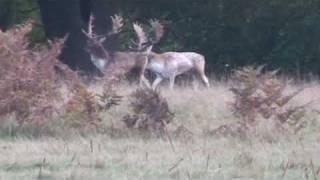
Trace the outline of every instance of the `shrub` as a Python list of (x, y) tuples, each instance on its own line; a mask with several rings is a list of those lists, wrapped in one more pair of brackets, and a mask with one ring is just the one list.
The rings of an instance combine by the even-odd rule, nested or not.
[(31, 22), (26, 24), (12, 29), (6, 32), (0, 32), (0, 116), (11, 114), (15, 114), (17, 120), (20, 125), (28, 121), (38, 124), (42, 124), (55, 112), (55, 106), (54, 102), (59, 100), (61, 97), (57, 85), (58, 75), (56, 71), (57, 68), (64, 72), (67, 68), (56, 58), (60, 53), (64, 40), (57, 40), (53, 42), (49, 42), (47, 46), (29, 48), (29, 44), (26, 36), (32, 28)]
[[(50, 41), (45, 45), (31, 47), (28, 42), (27, 34), (31, 31), (32, 27), (30, 22), (5, 32), (0, 32), (0, 116), (10, 115), (14, 114), (19, 125), (27, 124), (46, 125), (49, 120), (63, 118), (63, 121), (70, 125), (80, 127), (96, 126), (100, 120), (99, 116), (101, 112), (107, 111), (110, 107), (119, 103), (121, 97), (116, 95), (112, 88), (111, 84), (105, 85), (102, 94), (98, 94), (90, 91), (80, 78), (77, 73), (73, 71), (63, 64), (57, 58), (60, 54), (65, 38), (51, 42)], [(60, 88), (65, 84), (66, 89)]]
[(277, 71), (267, 72), (263, 73), (262, 71), (264, 66), (255, 67), (249, 66), (251, 67), (245, 67), (234, 72), (233, 77), (234, 86), (230, 89), (234, 95), (234, 101), (231, 105), (233, 111), (242, 121), (245, 126), (249, 127), (255, 124), (258, 119), (273, 120), (282, 125), (288, 125), (296, 130), (300, 129), (304, 123), (302, 120), (305, 114), (305, 107), (307, 104), (299, 106), (294, 106), (290, 105), (290, 101), (304, 89), (300, 89), (290, 93), (286, 93), (288, 82), (285, 80), (281, 80), (276, 77)]
[[(298, 106), (293, 105), (290, 101), (304, 89), (299, 89), (291, 93), (287, 93), (287, 89), (289, 82), (286, 80), (281, 80), (276, 77), (277, 71), (263, 72), (262, 73), (264, 66), (255, 67), (253, 66), (249, 66), (238, 70), (235, 70), (232, 76), (233, 85), (230, 89), (234, 96), (234, 100), (229, 104), (233, 113), (240, 119), (235, 122), (223, 125), (209, 132), (210, 135), (219, 135), (237, 137), (241, 138), (241, 139), (250, 137), (252, 134), (256, 135), (258, 134), (269, 140), (276, 140), (273, 136), (276, 134), (281, 134), (284, 132), (291, 132), (296, 133), (304, 127), (306, 123), (305, 119), (306, 111), (305, 107), (310, 103)], [(273, 130), (281, 130), (276, 132)]]
[(131, 114), (125, 116), (123, 119), (128, 128), (132, 128), (136, 127), (143, 131), (153, 132), (159, 135), (159, 133), (163, 133), (166, 126), (168, 124), (173, 120), (174, 114), (170, 110), (166, 99), (161, 96), (159, 92), (148, 89), (138, 89), (130, 95), (130, 105), (132, 112)]
[(86, 86), (82, 85), (78, 85), (74, 92), (72, 96), (68, 101), (65, 106), (66, 112), (63, 117), (67, 123), (73, 127), (88, 128), (97, 128), (101, 121), (100, 114), (108, 110), (113, 106), (118, 105), (122, 97), (117, 95), (113, 89), (108, 86), (104, 86), (103, 92), (100, 94), (90, 91)]

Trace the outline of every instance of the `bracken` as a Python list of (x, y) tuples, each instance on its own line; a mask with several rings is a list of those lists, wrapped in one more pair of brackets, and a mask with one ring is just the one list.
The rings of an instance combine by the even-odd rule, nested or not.
[(297, 130), (305, 123), (302, 120), (305, 114), (305, 108), (309, 103), (299, 106), (290, 106), (290, 101), (304, 89), (299, 89), (289, 94), (285, 93), (288, 83), (286, 80), (281, 80), (276, 77), (277, 71), (268, 72), (262, 73), (264, 66), (255, 67), (251, 66), (235, 71), (233, 77), (234, 86), (230, 89), (234, 95), (234, 102), (231, 103), (232, 111), (242, 120), (246, 127), (249, 127), (255, 124), (258, 119), (274, 120), (281, 124), (290, 126)]
[(174, 115), (170, 110), (166, 99), (161, 96), (159, 92), (149, 89), (138, 89), (130, 95), (130, 106), (132, 110), (132, 113), (124, 117), (123, 120), (127, 126), (127, 127), (131, 128), (136, 127), (141, 130), (156, 133), (154, 134), (160, 135), (165, 131), (166, 125), (170, 123), (173, 119)]
[(54, 102), (61, 98), (57, 83), (59, 76), (56, 72), (56, 68), (67, 73), (67, 68), (65, 65), (61, 64), (57, 57), (60, 53), (64, 39), (48, 42), (47, 46), (36, 47), (30, 48), (26, 36), (32, 28), (32, 23), (29, 22), (23, 25), (18, 26), (6, 32), (0, 32), (0, 116), (14, 113), (19, 124), (22, 124), (26, 122), (32, 122), (38, 124), (43, 124), (55, 112)]

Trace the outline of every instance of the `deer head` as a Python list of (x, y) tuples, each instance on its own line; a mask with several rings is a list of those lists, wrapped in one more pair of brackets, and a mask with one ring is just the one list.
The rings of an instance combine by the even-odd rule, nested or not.
[(150, 53), (152, 49), (154, 44), (158, 43), (162, 37), (164, 33), (164, 29), (162, 24), (157, 20), (150, 20), (150, 24), (153, 32), (155, 34), (152, 36), (147, 36), (141, 25), (137, 23), (134, 23), (133, 26), (135, 32), (138, 40), (137, 41), (133, 41), (135, 48), (131, 48), (134, 49), (147, 53)]
[(121, 30), (123, 26), (123, 19), (120, 15), (111, 16), (112, 24), (112, 30), (104, 35), (98, 35), (93, 32), (94, 26), (93, 24), (94, 20), (93, 14), (92, 16), (91, 14), (90, 19), (88, 24), (88, 28), (87, 32), (84, 30), (81, 31), (86, 35), (87, 39), (87, 42), (86, 49), (90, 55), (91, 56), (91, 60), (96, 67), (101, 71), (103, 71), (103, 69), (110, 60), (111, 58), (109, 52), (104, 48), (103, 43), (106, 39), (109, 36), (121, 32)]

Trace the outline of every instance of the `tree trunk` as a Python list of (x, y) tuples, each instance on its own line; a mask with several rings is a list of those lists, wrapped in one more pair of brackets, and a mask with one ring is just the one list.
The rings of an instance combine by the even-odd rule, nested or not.
[(6, 31), (12, 22), (11, 23), (12, 19), (12, 13), (14, 10), (12, 5), (12, 1), (8, 0), (2, 0), (0, 3), (0, 10), (1, 8), (0, 17), (0, 30), (5, 31)]
[[(114, 5), (112, 1), (108, 2), (105, 0), (92, 0), (92, 12), (95, 18), (95, 32), (98, 34), (105, 34), (112, 29), (112, 22), (110, 16), (112, 16), (116, 13), (114, 7), (115, 9), (115, 3)], [(118, 49), (117, 40), (117, 35), (112, 35), (114, 36), (107, 37), (107, 39), (104, 43), (104, 45), (108, 50), (113, 51), (117, 50)]]
[(63, 62), (67, 64), (73, 69), (81, 70), (87, 72), (96, 72), (97, 70), (91, 62), (89, 55), (85, 50), (86, 38), (82, 31), (86, 24), (88, 20), (88, 16), (91, 10), (90, 4), (90, 0), (64, 0), (66, 1), (58, 0), (38, 0), (39, 5), (42, 19), (44, 25), (46, 36), (50, 39), (61, 38), (68, 34), (68, 38), (66, 42), (60, 58)]

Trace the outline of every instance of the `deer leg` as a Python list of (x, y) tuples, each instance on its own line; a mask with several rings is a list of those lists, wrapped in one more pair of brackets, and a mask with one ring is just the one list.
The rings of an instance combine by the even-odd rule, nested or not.
[(139, 85), (141, 88), (143, 83), (148, 87), (146, 88), (151, 88), (151, 85), (147, 78), (144, 76), (146, 68), (148, 62), (147, 58), (146, 60), (142, 66), (140, 73), (139, 84)]
[(209, 81), (207, 77), (204, 73), (201, 73), (201, 78), (204, 83), (206, 86), (207, 87), (209, 88), (210, 86)]
[(210, 87), (208, 78), (207, 77), (205, 74), (205, 60), (203, 56), (200, 60), (199, 58), (196, 64), (195, 63), (195, 68), (198, 73), (200, 76), (202, 80), (206, 87)]
[(143, 85), (144, 84), (147, 88), (151, 88), (151, 86), (149, 80), (144, 76), (144, 72), (146, 71), (143, 70), (140, 72), (139, 85), (141, 88)]
[(197, 80), (198, 80), (196, 76), (198, 76), (196, 74), (192, 73), (192, 83), (191, 81), (193, 89), (196, 89), (197, 87), (197, 83), (196, 85)]
[(197, 69), (198, 74), (200, 75), (201, 79), (205, 85), (206, 87), (210, 87), (209, 81), (206, 75), (205, 74), (204, 70), (204, 66), (202, 67)]
[(143, 83), (147, 88), (151, 88), (151, 86), (149, 80), (146, 78), (145, 77), (143, 74), (140, 78), (140, 87), (142, 87)]
[(169, 80), (170, 80), (170, 90), (173, 90), (174, 85), (175, 81), (175, 79), (176, 75), (172, 75), (174, 76), (171, 76)]
[(140, 71), (139, 80), (139, 85), (141, 88), (144, 82), (145, 84), (144, 79), (144, 78), (141, 72)]
[(152, 89), (155, 90), (158, 85), (163, 79), (161, 76), (157, 75), (157, 76), (152, 85)]

